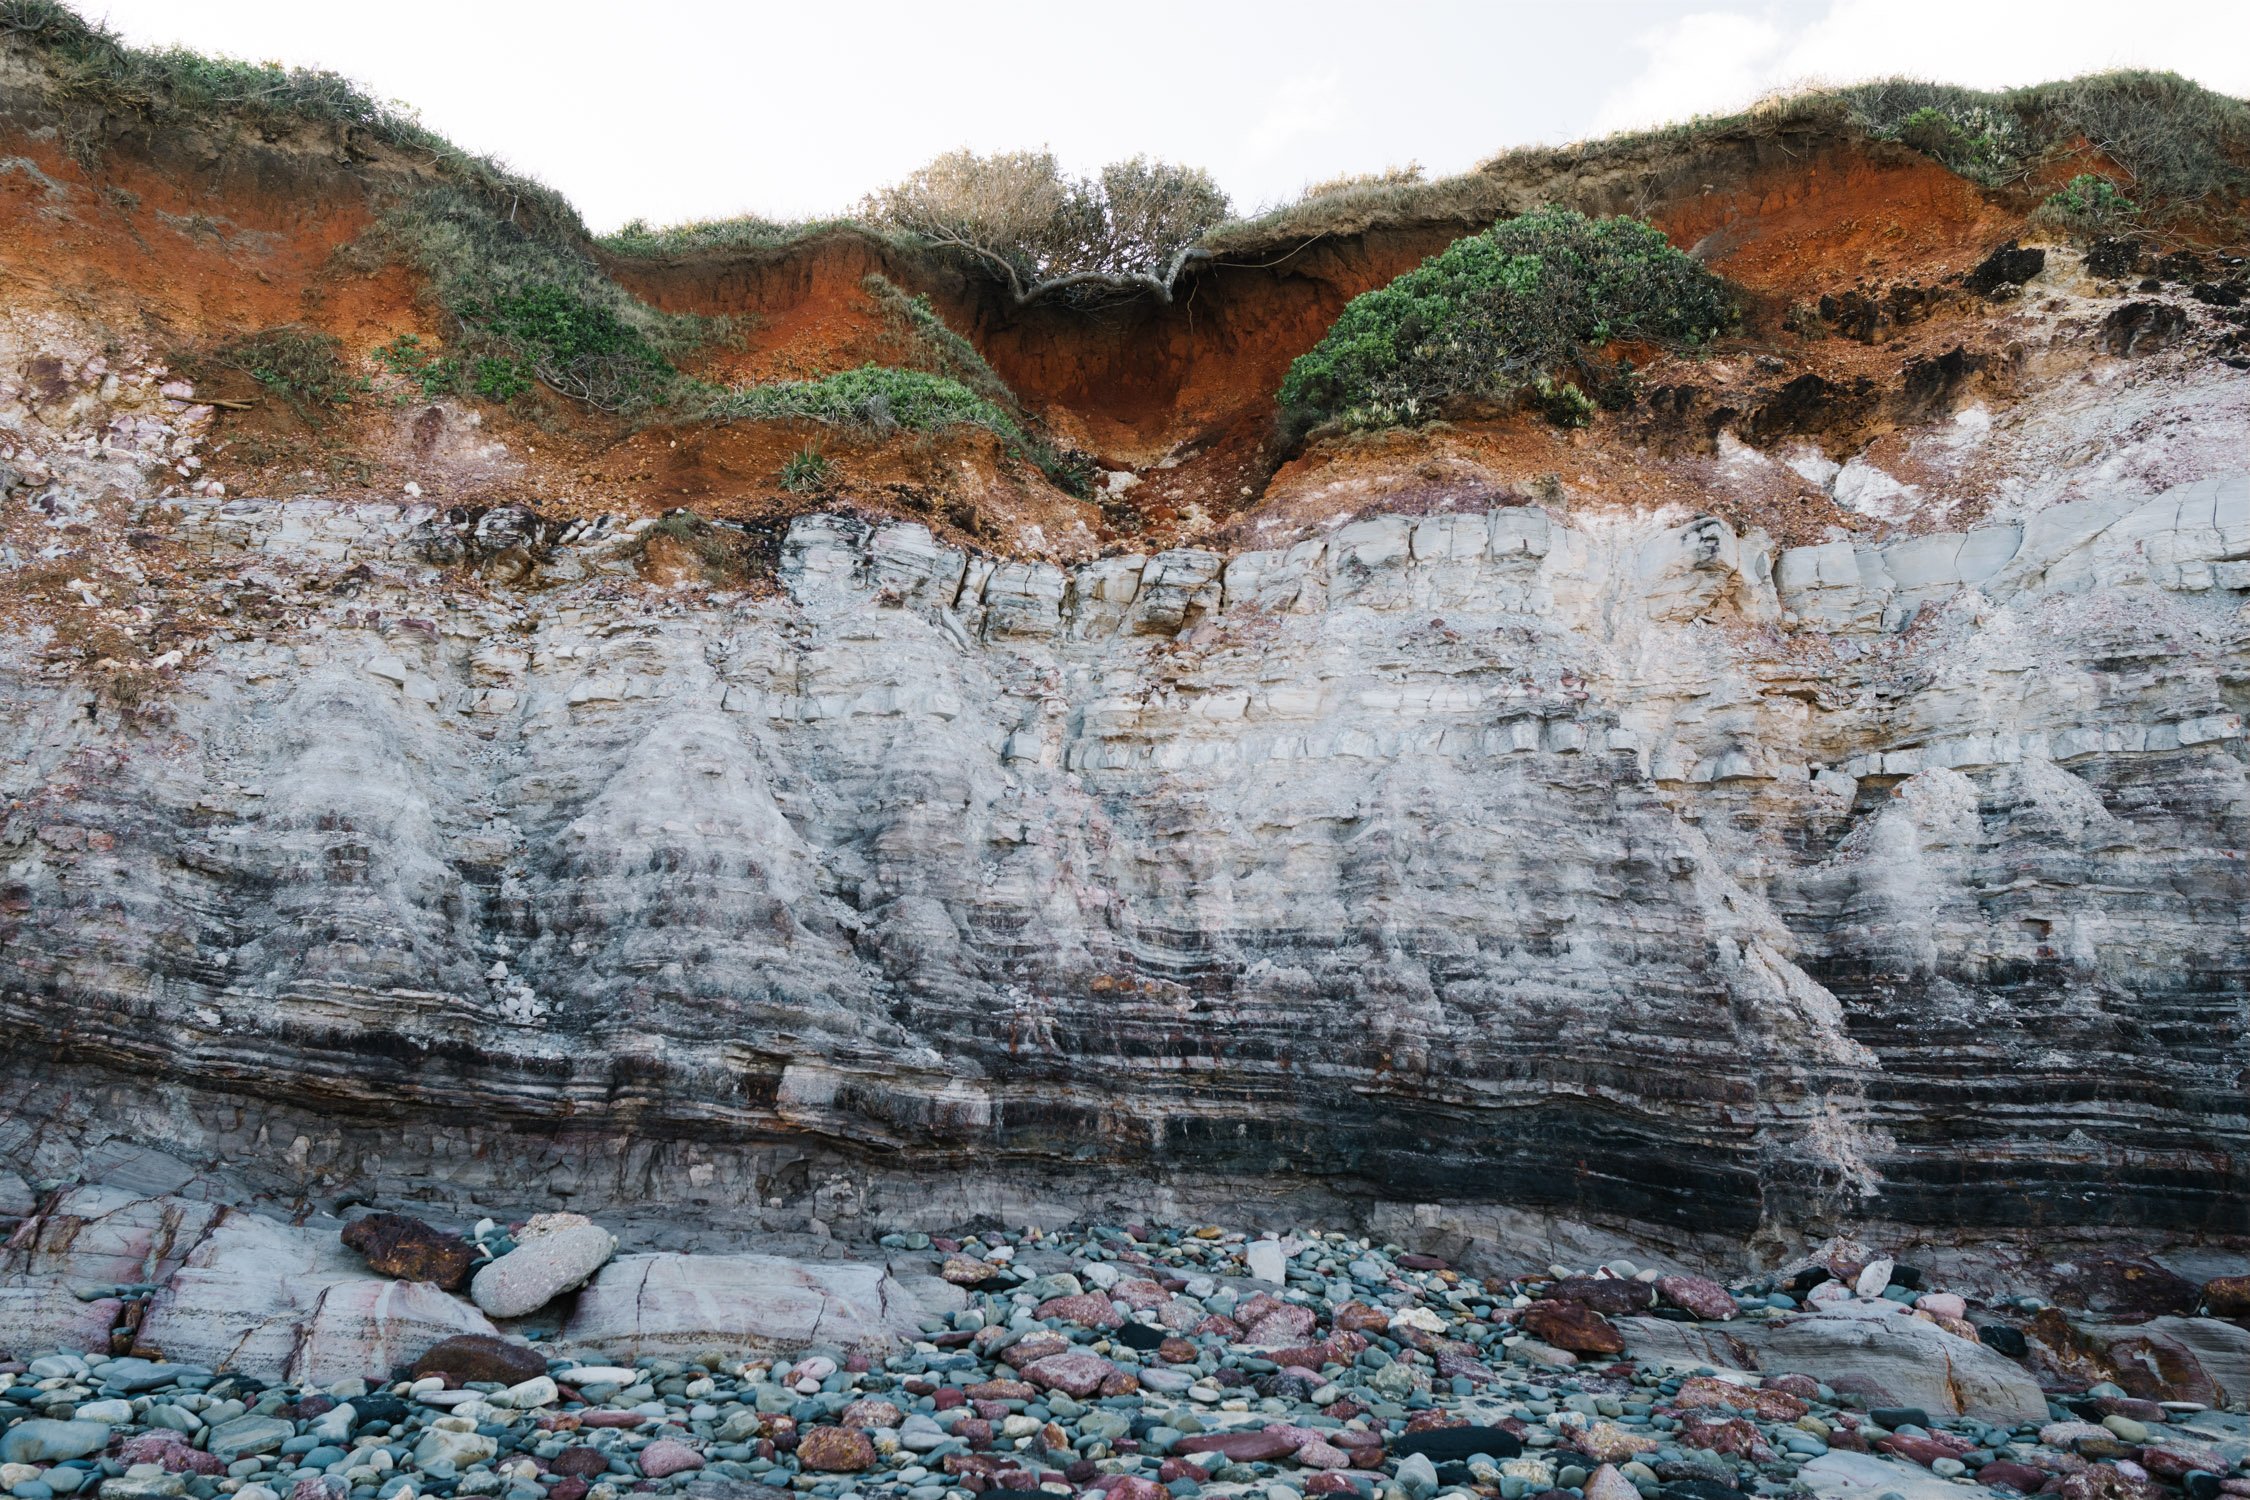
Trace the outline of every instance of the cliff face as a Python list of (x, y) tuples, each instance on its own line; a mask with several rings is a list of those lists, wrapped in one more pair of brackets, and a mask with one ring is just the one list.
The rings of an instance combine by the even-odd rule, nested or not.
[[(2033, 241), (2029, 199), (1980, 189), (1902, 146), (1757, 128), (1533, 165), (1478, 203), (1642, 212), (1736, 286), (1745, 321), (1714, 349), (1634, 349), (1636, 383), (1578, 432), (1483, 407), (1416, 431), (1284, 439), (1273, 385), (1343, 307), (1464, 227), (1441, 217), (1326, 231), (1274, 258), (1215, 258), (1169, 303), (1014, 307), (960, 265), (851, 232), (607, 266), (666, 309), (734, 319), (698, 371), (760, 382), (884, 359), (899, 334), (863, 282), (880, 272), (987, 352), (1037, 430), (1103, 455), (1092, 495), (1059, 489), (996, 432), (594, 415), (551, 393), (484, 401), (407, 378), (398, 351), (440, 348), (444, 313), (379, 233), (428, 164), (331, 133), (117, 132), (0, 56), (0, 305), (0, 1217), (30, 1212), (45, 1181), (333, 1211), (350, 1202), (601, 1213), (645, 1237), (832, 1226), (1292, 1213), (1586, 1251), (1611, 1229), (1689, 1253), (1886, 1223), (1939, 1234), (2242, 1233), (2250, 1198), (2250, 448), (2243, 258), (2207, 244)], [(309, 407), (238, 352), (257, 333), (329, 339), (342, 399)], [(816, 496), (780, 482), (809, 447), (829, 475)]]
[(23, 671), (9, 681), (4, 969), (12, 1151), (30, 1176), (140, 1146), (291, 1196), (366, 1191), (597, 1206), (693, 1200), (717, 1216), (1067, 1207), (1124, 1181), (1314, 1190), (1635, 1222), (1680, 1243), (1849, 1216), (1949, 1227), (2238, 1226), (2246, 1183), (2243, 678), (2250, 483), (2238, 478), (2048, 508), (2020, 522), (1872, 547), (1776, 548), (1715, 521), (1520, 508), (1355, 522), (1285, 550), (1114, 558), (1072, 570), (964, 557), (915, 526), (812, 517), (788, 533), (781, 598), (713, 604), (616, 599), (630, 536), (596, 527), (546, 555), (544, 593), (475, 596), (439, 587), (458, 523), (427, 507), (174, 501), (172, 536), (301, 610), (295, 628), (211, 643), (169, 696), (170, 723), (127, 744), (105, 735), (82, 694)]

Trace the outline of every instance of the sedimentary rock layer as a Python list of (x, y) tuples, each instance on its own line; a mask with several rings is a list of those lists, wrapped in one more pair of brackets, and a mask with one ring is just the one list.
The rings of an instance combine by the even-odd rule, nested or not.
[(313, 1194), (436, 1172), (463, 1192), (608, 1205), (661, 1196), (850, 1213), (898, 1166), (1345, 1184), (1396, 1201), (1502, 1202), (1729, 1237), (1837, 1211), (1934, 1224), (2239, 1226), (2244, 1200), (2245, 767), (2242, 734), (2250, 484), (2229, 480), (1878, 549), (1775, 549), (1713, 521), (1585, 520), (1528, 508), (1358, 522), (1284, 551), (1115, 558), (1070, 571), (946, 552), (917, 527), (814, 517), (789, 533), (782, 599), (720, 607), (606, 600), (623, 538), (593, 528), (543, 562), (546, 592), (482, 597), (442, 587), (447, 518), (414, 508), (178, 502), (177, 527), (245, 563), (355, 578), (301, 629), (208, 650), (157, 730), (120, 745), (88, 727), (81, 697), (25, 674), (6, 686), (10, 813), (0, 931), (12, 1152), (32, 1177), (113, 1138), (205, 1163), (256, 1153), (262, 1185)]

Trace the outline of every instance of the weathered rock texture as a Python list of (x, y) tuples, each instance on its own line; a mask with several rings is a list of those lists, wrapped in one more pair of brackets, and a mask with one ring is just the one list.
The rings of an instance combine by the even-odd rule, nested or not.
[(151, 1146), (265, 1191), (696, 1206), (714, 1220), (782, 1203), (826, 1218), (1014, 1210), (1120, 1178), (1334, 1185), (1389, 1200), (1506, 1203), (1726, 1239), (1838, 1213), (1955, 1226), (2241, 1226), (2250, 1146), (2243, 1082), (2250, 822), (2241, 715), (2250, 650), (2250, 482), (2051, 507), (2015, 524), (1870, 548), (1775, 549), (1707, 518), (1552, 515), (1535, 508), (1358, 521), (1284, 551), (1114, 558), (1070, 572), (943, 551), (918, 527), (813, 517), (788, 534), (782, 599), (720, 607), (605, 600), (620, 541), (591, 528), (538, 564), (555, 589), (494, 600), (435, 587), (448, 519), (411, 508), (178, 502), (176, 526), (259, 570), (355, 576), (344, 596), (305, 594), (305, 626), (211, 646), (182, 681), (167, 726), (120, 744), (87, 723), (83, 693), (25, 672), (3, 686), (8, 815), (0, 913), (8, 1152), (28, 1177)]
[[(500, 1332), (476, 1307), (429, 1284), (370, 1275), (329, 1229), (284, 1224), (264, 1215), (97, 1187), (68, 1190), (22, 1225), (0, 1256), (0, 1334), (14, 1347), (108, 1350), (121, 1305), (112, 1297), (81, 1304), (71, 1290), (110, 1280), (121, 1265), (132, 1265), (131, 1282), (157, 1284), (136, 1338), (174, 1360), (317, 1384), (411, 1365), (462, 1334), (495, 1341)], [(923, 1319), (965, 1306), (965, 1296), (922, 1269), (855, 1262), (807, 1264), (776, 1256), (635, 1255), (609, 1263), (578, 1298), (548, 1306), (535, 1330), (559, 1353), (598, 1360), (715, 1351), (771, 1353), (814, 1345), (874, 1353), (916, 1335)], [(457, 1376), (492, 1379), (501, 1371), (490, 1365), (451, 1371)]]

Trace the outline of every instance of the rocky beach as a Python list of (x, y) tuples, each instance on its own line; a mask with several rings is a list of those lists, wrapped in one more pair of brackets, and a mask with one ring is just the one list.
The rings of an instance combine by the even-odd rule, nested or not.
[[(333, 71), (141, 44), (56, 0), (0, 0), (0, 1500), (2250, 1500), (2250, 102), (2175, 73), (2118, 70), (1991, 91), (1900, 77), (1799, 89), (1662, 128), (1341, 177), (1254, 204), (1193, 163), (948, 149), (832, 217), (589, 225), (569, 199)], [(693, 158), (710, 194), (774, 162), (730, 133)], [(540, 38), (583, 49), (610, 36), (541, 10)], [(528, 83), (512, 57), (477, 58), (495, 95)], [(1491, 35), (1524, 7), (1450, 7)], [(886, 26), (806, 12), (877, 47)]]
[[(1477, 1273), (1361, 1235), (1139, 1225), (886, 1236), (857, 1259), (619, 1253), (610, 1232), (573, 1213), (454, 1234), (399, 1214), (364, 1215), (335, 1234), (220, 1211), (78, 1190), (24, 1221), (7, 1244), (0, 1331), (18, 1357), (0, 1364), (0, 1483), (18, 1500), (83, 1494), (103, 1500), (412, 1500), (423, 1495), (585, 1500), (648, 1492), (743, 1500), (794, 1493), (836, 1500), (1355, 1496), (1367, 1500), (1710, 1500), (1794, 1496), (1921, 1500), (1985, 1493), (2107, 1500), (2250, 1495), (2250, 1278), (2192, 1282), (2153, 1261), (2051, 1266), (2066, 1305), (1996, 1285), (1995, 1267), (1962, 1264), (1960, 1291), (1927, 1270), (1839, 1239), (1768, 1273), (1726, 1282), (1658, 1264), (1546, 1265)], [(125, 1264), (169, 1275), (154, 1283), (102, 1283)]]

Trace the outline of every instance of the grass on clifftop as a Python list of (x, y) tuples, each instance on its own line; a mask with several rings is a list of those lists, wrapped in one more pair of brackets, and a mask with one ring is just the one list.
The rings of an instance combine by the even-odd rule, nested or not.
[(1622, 336), (1693, 345), (1710, 340), (1734, 321), (1735, 309), (1725, 283), (1672, 246), (1654, 227), (1630, 218), (1593, 219), (1566, 209), (1547, 209), (1510, 219), (1460, 241), (1387, 285), (1353, 299), (1318, 346), (1294, 362), (1278, 393), (1287, 423), (1297, 432), (1331, 421), (1364, 428), (1409, 424), (1433, 419), (1447, 400), (1464, 397), (1525, 398), (1561, 425), (1581, 425), (1591, 413), (1591, 401), (1565, 375), (1594, 384), (1589, 351)]
[[(582, 236), (585, 230), (574, 207), (559, 193), (486, 157), (462, 150), (397, 104), (378, 101), (341, 73), (203, 55), (183, 48), (143, 49), (130, 46), (105, 26), (89, 21), (58, 0), (0, 0), (0, 39), (29, 48), (49, 65), (59, 99), (90, 105), (106, 113), (172, 127), (230, 125), (265, 134), (279, 134), (295, 127), (323, 126), (355, 131), (411, 157), (498, 206), (519, 223)], [(71, 144), (82, 157), (98, 154), (100, 141), (88, 136)]]
[[(340, 73), (204, 56), (184, 49), (140, 50), (55, 0), (0, 0), (0, 39), (43, 60), (58, 100), (170, 129), (243, 131), (271, 137), (306, 127), (335, 129), (391, 147), (431, 173), (422, 186), (388, 196), (365, 248), (403, 260), (421, 270), (451, 323), (449, 342), (465, 356), (465, 364), (423, 363), (413, 373), (433, 395), (466, 389), (496, 401), (514, 399), (535, 381), (601, 411), (630, 415), (668, 404), (684, 384), (673, 362), (715, 333), (711, 321), (662, 314), (619, 288), (590, 258), (584, 225), (563, 195), (448, 142), (400, 106), (377, 101)], [(102, 139), (93, 133), (71, 143), (81, 157), (98, 157)]]

